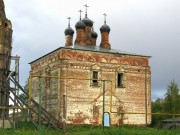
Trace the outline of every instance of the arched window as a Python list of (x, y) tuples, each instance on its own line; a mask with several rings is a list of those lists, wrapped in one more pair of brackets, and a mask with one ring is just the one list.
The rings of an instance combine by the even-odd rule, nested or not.
[(126, 84), (125, 80), (126, 82), (125, 71), (121, 66), (118, 68), (117, 67), (116, 74), (116, 87), (121, 88), (125, 87), (125, 82)]

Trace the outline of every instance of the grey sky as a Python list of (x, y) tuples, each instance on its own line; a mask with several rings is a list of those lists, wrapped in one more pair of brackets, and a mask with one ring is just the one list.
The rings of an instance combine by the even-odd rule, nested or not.
[[(168, 83), (174, 79), (180, 87), (180, 56), (179, 52), (180, 48), (180, 0), (4, 0), (5, 4), (7, 17), (12, 21), (13, 27), (13, 55), (20, 55), (21, 59), (20, 66), (20, 81), (23, 85), (28, 78), (30, 67), (28, 63), (41, 56), (61, 46), (64, 46), (65, 40), (64, 31), (67, 27), (68, 23), (67, 17), (71, 16), (71, 26), (75, 31), (74, 25), (79, 19), (79, 15), (78, 10), (82, 9), (83, 11), (86, 9), (82, 6), (85, 4), (89, 4), (88, 13), (88, 17), (95, 22), (94, 26), (95, 30), (98, 34), (97, 46), (100, 44), (100, 33), (99, 29), (103, 24), (104, 19), (102, 14), (107, 13), (107, 24), (111, 27), (110, 38), (110, 42), (113, 49), (148, 55), (153, 56), (150, 60), (150, 64), (152, 72), (152, 93), (153, 99), (164, 96)], [(84, 12), (82, 14), (82, 18), (84, 18)], [(75, 33), (74, 38), (75, 40)]]

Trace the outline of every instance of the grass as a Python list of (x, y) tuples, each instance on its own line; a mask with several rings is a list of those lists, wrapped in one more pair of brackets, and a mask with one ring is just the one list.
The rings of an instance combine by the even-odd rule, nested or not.
[[(106, 127), (105, 126), (104, 131), (102, 127), (88, 126), (70, 126), (72, 127), (68, 127), (67, 130), (66, 135), (180, 135), (180, 129), (168, 130), (159, 129), (146, 127), (129, 126), (113, 127)], [(18, 135), (60, 135), (64, 134), (60, 131), (48, 128), (44, 126), (42, 126), (41, 130), (37, 131), (30, 122), (20, 122), (18, 123), (18, 127), (16, 130), (10, 129), (0, 129), (0, 135), (11, 135), (9, 134)]]

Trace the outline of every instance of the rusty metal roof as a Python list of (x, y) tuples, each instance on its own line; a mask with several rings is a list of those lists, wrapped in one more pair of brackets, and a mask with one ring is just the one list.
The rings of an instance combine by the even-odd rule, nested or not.
[(30, 64), (50, 54), (61, 49), (65, 49), (76, 50), (88, 51), (95, 52), (107, 53), (121, 55), (137, 56), (144, 57), (148, 57), (150, 58), (151, 56), (144, 55), (133, 53), (123, 51), (112, 49), (106, 49), (98, 46), (88, 45), (83, 45), (85, 46), (79, 45), (75, 45), (71, 46), (68, 46), (60, 47), (56, 49), (55, 50), (50, 52), (45, 55), (44, 55), (41, 57), (40, 57), (37, 59), (29, 63)]

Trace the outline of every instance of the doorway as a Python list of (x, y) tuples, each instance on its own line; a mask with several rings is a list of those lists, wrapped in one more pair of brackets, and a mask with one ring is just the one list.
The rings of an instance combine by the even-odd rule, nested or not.
[(104, 113), (104, 126), (109, 127), (110, 125), (110, 114), (108, 113)]

